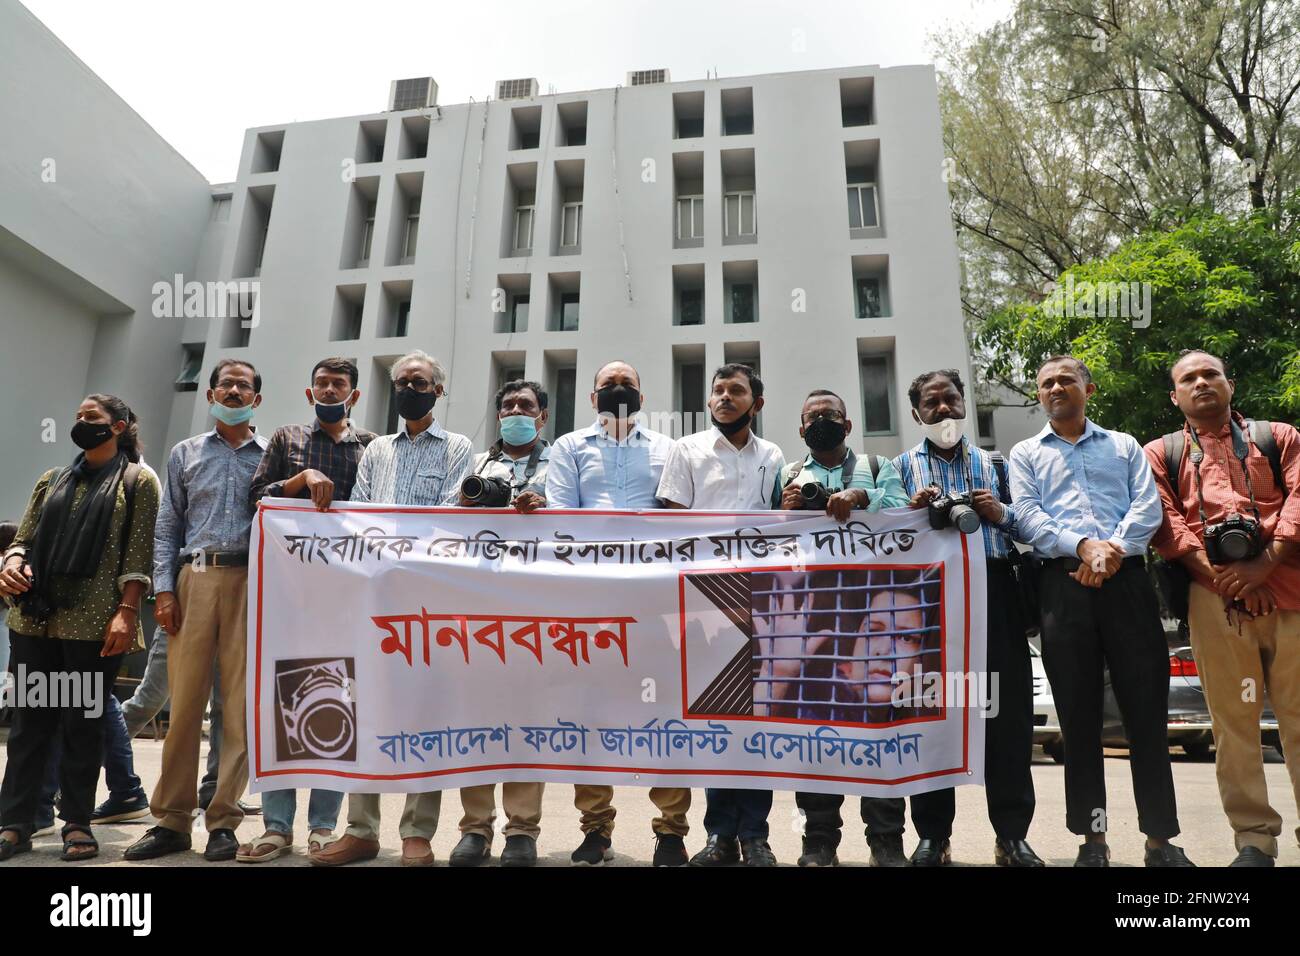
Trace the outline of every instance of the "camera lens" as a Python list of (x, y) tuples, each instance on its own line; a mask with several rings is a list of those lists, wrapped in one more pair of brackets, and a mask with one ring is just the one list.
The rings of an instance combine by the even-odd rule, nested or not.
[(462, 484), (461, 489), (462, 493), (468, 500), (475, 501), (483, 497), (486, 489), (484, 480), (481, 476), (471, 475), (465, 478)]
[(1249, 536), (1243, 532), (1236, 530), (1230, 530), (1221, 535), (1219, 541), (1219, 550), (1224, 559), (1228, 561), (1239, 561), (1248, 557), (1251, 550), (1251, 541)]
[(969, 506), (962, 504), (955, 504), (950, 508), (949, 518), (953, 526), (965, 534), (972, 534), (980, 529), (981, 523), (978, 514)]

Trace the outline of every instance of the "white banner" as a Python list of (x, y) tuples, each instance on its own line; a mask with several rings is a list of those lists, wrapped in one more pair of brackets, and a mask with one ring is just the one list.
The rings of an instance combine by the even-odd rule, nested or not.
[(361, 792), (414, 792), (500, 781), (546, 781), (645, 786), (747, 787), (889, 796), (983, 781), (983, 704), (997, 695), (984, 685), (985, 585), (981, 536), (930, 530), (924, 511), (855, 512), (846, 526), (810, 512), (544, 511), (525, 516), (512, 511), (339, 504), (324, 514), (299, 501), (267, 499), (254, 520), (249, 577), (248, 716), (251, 790), (314, 787)]

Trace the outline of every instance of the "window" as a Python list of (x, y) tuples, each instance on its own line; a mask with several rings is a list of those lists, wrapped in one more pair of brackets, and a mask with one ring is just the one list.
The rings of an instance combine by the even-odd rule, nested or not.
[(416, 250), (421, 200), (418, 196), (410, 200), (407, 213), (405, 237), (403, 249), (403, 258), (408, 261), (414, 258)]
[(366, 218), (363, 225), (360, 250), (357, 265), (362, 266), (368, 265), (371, 254), (375, 222), (375, 207), (372, 202), (366, 209)]
[(354, 340), (359, 339), (362, 322), (362, 306), (349, 304), (343, 315), (341, 326), (337, 340)]
[(753, 133), (753, 102), (752, 87), (721, 90), (720, 101), (722, 116), (722, 135), (744, 135)]
[(553, 409), (554, 433), (556, 437), (566, 434), (574, 430), (574, 416), (576, 397), (576, 368), (558, 368), (556, 375), (555, 397), (552, 405)]
[(848, 204), (850, 227), (855, 228), (876, 227), (878, 223), (876, 192), (876, 187), (874, 183), (855, 183), (848, 186)]
[(509, 319), (506, 331), (511, 332), (526, 331), (529, 310), (530, 298), (528, 294), (514, 296), (509, 308)]
[(864, 408), (863, 431), (867, 434), (893, 433), (892, 397), (890, 363), (887, 355), (868, 355), (861, 358), (862, 387)]
[(559, 331), (577, 331), (579, 326), (579, 305), (580, 295), (576, 292), (566, 292), (561, 294), (559, 324)]
[(254, 275), (259, 275), (261, 270), (269, 228), (269, 222), (262, 227), (258, 241), (257, 250), (255, 258)]
[(215, 198), (213, 205), (211, 215), (211, 220), (215, 222), (229, 222), (232, 200), (230, 196)]
[(996, 439), (994, 433), (994, 409), (977, 409), (977, 418), (978, 435), (980, 447), (987, 449), (996, 449)]
[(408, 335), (410, 309), (411, 305), (410, 300), (405, 300), (398, 303), (393, 335), (397, 337), (402, 337)]
[(568, 202), (563, 205), (562, 216), (561, 247), (577, 247), (581, 245), (582, 210), (582, 202)]
[(680, 301), (679, 308), (681, 325), (703, 325), (703, 289), (696, 289), (682, 289), (680, 293)]
[(742, 236), (752, 236), (756, 235), (755, 194), (751, 191), (727, 193), (724, 200), (725, 210), (724, 226), (726, 230), (725, 235), (729, 237)]
[(875, 318), (882, 316), (880, 280), (874, 277), (858, 277), (855, 281), (858, 318)]
[(734, 283), (731, 287), (732, 322), (739, 323), (751, 323), (755, 321), (754, 298), (754, 287), (752, 283)]
[(203, 346), (185, 346), (181, 371), (174, 383), (175, 389), (179, 391), (196, 391), (198, 387), (198, 379), (202, 364), (204, 350)]
[(703, 238), (703, 197), (698, 194), (688, 196), (680, 196), (677, 201), (677, 239), (684, 239)]
[(514, 250), (532, 250), (533, 226), (535, 207), (530, 205), (516, 207), (514, 226)]

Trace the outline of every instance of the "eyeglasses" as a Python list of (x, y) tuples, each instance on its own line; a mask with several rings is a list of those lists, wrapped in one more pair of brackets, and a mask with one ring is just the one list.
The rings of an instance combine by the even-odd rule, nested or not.
[(409, 379), (405, 378), (396, 379), (393, 384), (396, 391), (400, 392), (410, 389), (420, 393), (428, 392), (433, 387), (432, 383), (425, 379), (418, 377)]
[(810, 424), (821, 419), (825, 419), (834, 422), (844, 422), (845, 416), (838, 411), (830, 410), (815, 414), (809, 417), (805, 420), (805, 424)]
[(255, 385), (239, 380), (222, 379), (217, 384), (216, 389), (224, 391), (235, 391), (251, 393), (255, 393)]

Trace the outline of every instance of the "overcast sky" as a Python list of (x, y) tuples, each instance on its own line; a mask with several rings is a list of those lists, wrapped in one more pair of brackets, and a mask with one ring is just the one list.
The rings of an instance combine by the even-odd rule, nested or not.
[(658, 0), (529, 0), (470, 0), (460, 3), (395, 0), (21, 0), (63, 42), (213, 183), (235, 177), (245, 128), (384, 110), (391, 79), (430, 75), (439, 83), (439, 103), (452, 104), (491, 96), (496, 78), (537, 77), (542, 90), (571, 91), (616, 86), (630, 69), (668, 67), (673, 80), (699, 79), (715, 68), (721, 77), (866, 64), (886, 66), (932, 62), (931, 33), (951, 27), (987, 25), (1010, 9), (1010, 0)]

